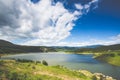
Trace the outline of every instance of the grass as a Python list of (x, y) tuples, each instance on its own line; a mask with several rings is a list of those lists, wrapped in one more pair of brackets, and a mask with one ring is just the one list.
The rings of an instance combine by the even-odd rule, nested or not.
[(108, 57), (107, 62), (108, 60), (108, 63), (118, 66), (120, 66), (120, 56), (117, 56), (113, 57)]
[(93, 79), (93, 74), (89, 72), (89, 75), (84, 75), (87, 74), (86, 72), (85, 74), (81, 71), (76, 71), (70, 70), (62, 66), (56, 65), (58, 66), (47, 66), (40, 63), (32, 62), (23, 62), (12, 60), (0, 60), (0, 80), (93, 80), (92, 77)]
[(95, 58), (99, 60), (101, 60), (113, 65), (118, 66), (120, 66), (120, 61), (119, 63), (120, 59), (120, 51), (110, 51), (106, 52), (97, 54), (95, 54)]

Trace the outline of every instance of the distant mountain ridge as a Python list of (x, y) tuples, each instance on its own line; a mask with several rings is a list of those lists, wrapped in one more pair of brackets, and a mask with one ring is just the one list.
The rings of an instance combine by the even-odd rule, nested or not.
[(88, 45), (90, 46), (85, 46), (75, 47), (63, 46), (52, 46), (50, 47), (57, 48), (64, 48), (66, 49), (71, 48), (69, 49), (73, 48), (77, 48), (75, 49), (79, 48), (77, 49), (82, 48), (94, 48), (99, 47), (104, 45)]
[(83, 46), (79, 48), (95, 48), (103, 46), (104, 45), (91, 45), (89, 46)]
[(93, 47), (85, 47), (77, 49), (75, 52), (98, 52), (109, 51), (113, 50), (111, 51), (116, 50), (120, 50), (120, 44), (115, 44), (113, 45), (104, 46), (106, 45), (103, 46), (103, 45), (92, 48)]

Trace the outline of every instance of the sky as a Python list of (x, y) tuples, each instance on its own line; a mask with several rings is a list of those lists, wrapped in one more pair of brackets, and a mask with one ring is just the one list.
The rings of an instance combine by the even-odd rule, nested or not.
[(0, 0), (0, 39), (6, 40), (12, 42), (16, 44), (24, 45), (43, 46), (73, 46), (78, 47), (78, 46), (99, 45), (105, 45), (120, 44), (120, 0)]

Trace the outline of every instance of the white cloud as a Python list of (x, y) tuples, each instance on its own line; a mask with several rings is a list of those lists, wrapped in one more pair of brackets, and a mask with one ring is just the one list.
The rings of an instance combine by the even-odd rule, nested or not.
[(119, 34), (116, 36), (111, 37), (111, 39), (116, 40), (120, 40), (120, 34)]
[(75, 7), (80, 10), (84, 9), (82, 8), (84, 7), (80, 4), (75, 4)]
[[(74, 25), (76, 25), (72, 22), (78, 19), (77, 15), (78, 16), (82, 16), (83, 14), (82, 9), (89, 9), (92, 3), (98, 2), (96, 1), (98, 0), (94, 0), (85, 5), (75, 4), (76, 8), (80, 10), (81, 11), (76, 10), (73, 12), (72, 13), (65, 9), (62, 3), (58, 2), (54, 5), (52, 5), (52, 0), (40, 0), (38, 3), (34, 4), (29, 0), (0, 0), (0, 18), (1, 16), (0, 23), (0, 39), (7, 39), (11, 40), (22, 39), (31, 39), (30, 41), (26, 41), (24, 44), (31, 45), (29, 44), (36, 45), (51, 45), (55, 44), (59, 43), (62, 39), (63, 40), (68, 37), (71, 33), (70, 31), (72, 30)], [(88, 6), (88, 7), (85, 6), (89, 5)]]

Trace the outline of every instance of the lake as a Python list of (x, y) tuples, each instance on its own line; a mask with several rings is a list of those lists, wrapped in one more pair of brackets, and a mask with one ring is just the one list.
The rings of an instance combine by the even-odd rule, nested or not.
[(25, 59), (39, 61), (45, 60), (47, 61), (49, 65), (62, 65), (70, 69), (76, 70), (85, 69), (83, 70), (88, 70), (94, 73), (95, 72), (102, 73), (106, 75), (113, 76), (111, 77), (118, 79), (116, 80), (120, 80), (120, 67), (114, 66), (104, 62), (101, 62), (93, 58), (93, 55), (89, 55), (73, 54), (66, 54), (61, 52), (61, 53), (50, 52), (48, 53), (37, 53), (21, 54), (13, 55), (2, 57), (2, 59), (10, 58), (19, 59)]

